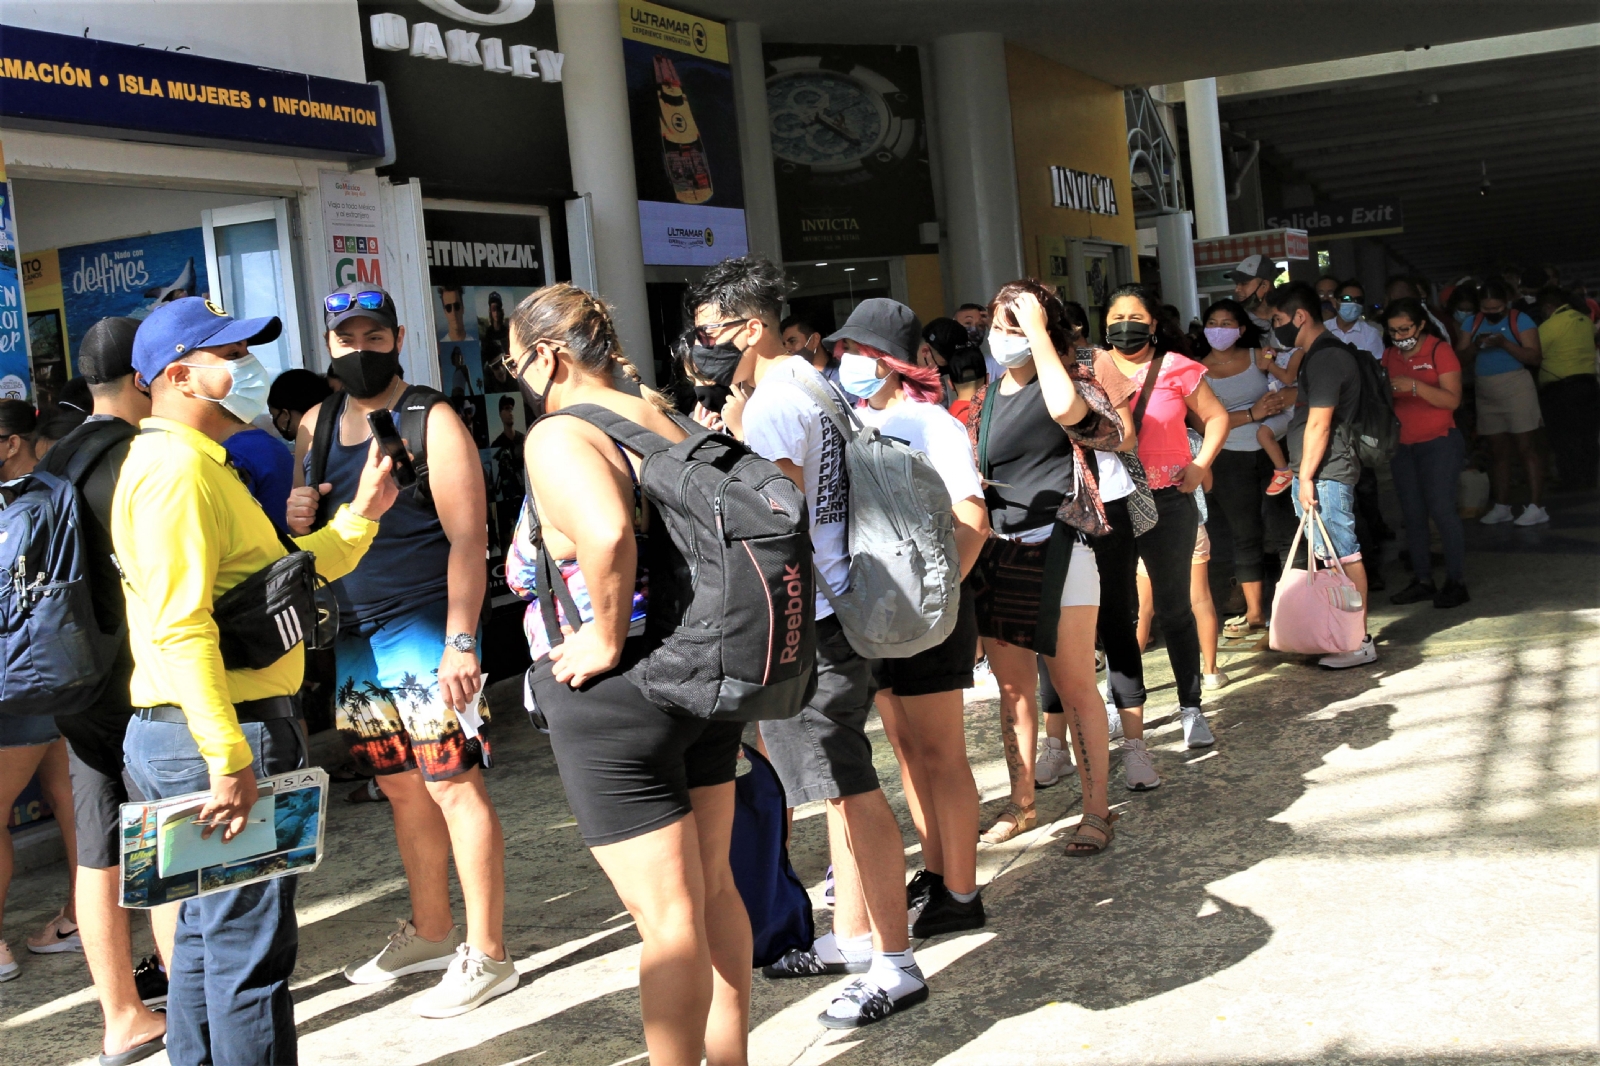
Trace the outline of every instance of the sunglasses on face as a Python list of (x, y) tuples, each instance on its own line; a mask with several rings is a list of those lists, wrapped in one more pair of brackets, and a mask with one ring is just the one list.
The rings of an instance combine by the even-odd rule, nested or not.
[(345, 293), (336, 293), (328, 295), (325, 299), (325, 309), (331, 313), (342, 313), (355, 304), (366, 310), (380, 310), (384, 305), (386, 297), (384, 293), (377, 291), (364, 291), (355, 294)]
[(464, 305), (459, 301), (454, 302), (444, 301), (442, 303), (443, 308), (446, 313), (452, 313), (460, 311)]
[(1338, 297), (1339, 303), (1354, 303), (1359, 304), (1363, 302), (1363, 297), (1359, 296), (1346, 295), (1342, 295)]
[(693, 327), (693, 335), (695, 340), (702, 345), (709, 347), (715, 343), (714, 335), (729, 327), (742, 325), (750, 321), (750, 319), (735, 319), (721, 322), (711, 323)]

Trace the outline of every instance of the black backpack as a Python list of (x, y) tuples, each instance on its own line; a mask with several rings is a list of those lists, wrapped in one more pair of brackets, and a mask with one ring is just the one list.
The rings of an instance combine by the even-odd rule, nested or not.
[[(671, 537), (648, 537), (649, 598), (647, 631), (656, 648), (625, 674), (648, 699), (669, 712), (723, 721), (781, 719), (797, 715), (815, 692), (815, 597), (808, 507), (803, 492), (775, 466), (727, 435), (710, 432), (681, 415), (670, 415), (690, 436), (675, 444), (622, 416), (598, 405), (578, 405), (544, 417), (579, 417), (642, 458), (637, 481)], [(563, 642), (555, 611), (557, 600), (571, 626), (578, 627), (579, 611), (540, 537), (536, 585), (551, 645)]]
[(1346, 344), (1355, 361), (1360, 379), (1360, 397), (1357, 418), (1351, 423), (1345, 424), (1345, 429), (1354, 445), (1361, 465), (1373, 468), (1388, 461), (1396, 451), (1400, 437), (1400, 423), (1395, 413), (1389, 376), (1381, 361), (1367, 353)]
[(136, 434), (134, 427), (120, 421), (93, 423), (95, 430), (62, 438), (68, 449), (30, 474), (6, 484), (0, 522), (0, 645), (3, 649), (0, 677), (0, 714), (65, 716), (82, 712), (98, 698), (126, 638), (126, 616), (95, 608), (94, 584), (107, 580), (92, 533), (100, 528), (79, 487), (105, 453)]
[[(412, 458), (417, 477), (415, 485), (403, 491), (411, 493), (419, 503), (432, 507), (433, 503), (428, 473), (426, 431), (429, 414), (435, 405), (449, 402), (445, 394), (427, 386), (410, 385), (400, 397), (396, 428)], [(324, 483), (329, 453), (346, 403), (346, 395), (341, 392), (323, 402), (308, 455), (310, 465), (306, 483), (314, 487)], [(325, 521), (332, 513), (326, 500), (319, 509), (318, 523)]]

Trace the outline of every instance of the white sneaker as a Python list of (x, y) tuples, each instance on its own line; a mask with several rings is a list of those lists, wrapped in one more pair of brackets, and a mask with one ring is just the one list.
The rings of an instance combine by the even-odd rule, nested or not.
[(67, 919), (63, 908), (47, 925), (36, 934), (27, 938), (26, 945), (29, 951), (36, 954), (43, 954), (67, 952), (82, 952), (83, 948), (81, 938), (77, 924)]
[(1364, 637), (1362, 644), (1355, 651), (1324, 656), (1318, 660), (1319, 665), (1332, 669), (1343, 669), (1373, 663), (1378, 659), (1373, 639), (1369, 635)]
[(15, 961), (5, 940), (0, 940), (0, 983), (16, 979), (20, 974), (20, 966)]
[(1161, 780), (1154, 770), (1152, 759), (1143, 740), (1123, 739), (1121, 747), (1126, 787), (1133, 791), (1147, 791), (1161, 786)]
[(1109, 740), (1114, 741), (1121, 739), (1124, 735), (1120, 712), (1116, 707), (1110, 693), (1107, 691), (1103, 693), (1107, 716)]
[(1495, 504), (1479, 520), (1481, 524), (1490, 525), (1514, 521), (1509, 505)]
[(1181, 707), (1180, 712), (1186, 746), (1191, 749), (1210, 747), (1215, 743), (1215, 738), (1210, 729), (1202, 710), (1197, 707)]
[(439, 984), (418, 999), (415, 1006), (416, 1012), (423, 1017), (439, 1019), (457, 1016), (475, 1009), (492, 998), (511, 992), (517, 987), (519, 976), (508, 954), (505, 960), (497, 961), (463, 943), (458, 948)]
[(1548, 522), (1549, 518), (1548, 512), (1540, 506), (1535, 504), (1529, 504), (1520, 516), (1513, 521), (1515, 525), (1525, 527)]
[(420, 937), (409, 919), (398, 919), (399, 928), (390, 936), (387, 944), (374, 958), (362, 963), (353, 963), (345, 968), (344, 974), (353, 984), (373, 984), (420, 972), (445, 970), (451, 963), (461, 942), (459, 927), (453, 927), (444, 941), (433, 942)]
[(1035, 771), (1035, 782), (1038, 787), (1048, 787), (1056, 783), (1074, 765), (1070, 749), (1063, 746), (1060, 740), (1047, 736), (1040, 739), (1036, 756)]
[(1217, 673), (1202, 674), (1202, 689), (1207, 690), (1218, 690), (1226, 686), (1230, 680), (1224, 671), (1219, 670)]

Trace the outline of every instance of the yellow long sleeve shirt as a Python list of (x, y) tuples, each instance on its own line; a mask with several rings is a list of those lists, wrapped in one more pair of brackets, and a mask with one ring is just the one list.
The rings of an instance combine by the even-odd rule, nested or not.
[[(234, 703), (294, 694), (302, 685), (304, 670), (303, 644), (262, 670), (228, 670), (224, 668), (212, 607), (216, 598), (287, 553), (271, 522), (233, 468), (222, 445), (188, 426), (158, 417), (144, 420), (120, 473), (112, 505), (112, 541), (125, 583), (128, 626), (135, 663), (130, 700), (136, 708), (169, 704), (182, 708), (201, 755), (214, 775), (233, 773), (251, 764), (253, 758), (235, 714)], [(331, 581), (355, 568), (376, 534), (377, 523), (357, 515), (346, 505), (322, 528), (294, 542), (315, 555), (317, 571)]]

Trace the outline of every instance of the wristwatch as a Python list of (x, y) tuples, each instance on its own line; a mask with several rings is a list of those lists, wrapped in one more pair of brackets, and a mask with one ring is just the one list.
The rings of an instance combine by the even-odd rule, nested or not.
[(474, 635), (466, 633), (458, 633), (447, 637), (446, 646), (459, 652), (469, 653), (474, 652), (477, 646), (477, 640)]

